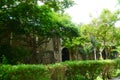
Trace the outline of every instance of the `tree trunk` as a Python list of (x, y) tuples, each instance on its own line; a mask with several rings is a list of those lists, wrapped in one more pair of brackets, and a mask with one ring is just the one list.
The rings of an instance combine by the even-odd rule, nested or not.
[(108, 54), (106, 50), (107, 49), (106, 45), (106, 41), (104, 37), (103, 39), (103, 43), (105, 51), (105, 55), (106, 55), (105, 59), (107, 59)]
[(99, 52), (100, 56), (99, 59), (102, 60), (103, 60), (102, 51), (102, 49), (100, 49), (100, 54)]
[(94, 60), (98, 59), (96, 57), (96, 48), (94, 48)]
[(12, 31), (10, 34), (10, 45), (12, 45), (13, 35)]

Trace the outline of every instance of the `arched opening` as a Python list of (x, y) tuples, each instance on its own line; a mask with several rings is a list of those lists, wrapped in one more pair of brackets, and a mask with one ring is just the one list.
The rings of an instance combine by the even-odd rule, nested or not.
[(62, 60), (63, 62), (69, 60), (69, 52), (67, 48), (63, 48), (62, 51)]

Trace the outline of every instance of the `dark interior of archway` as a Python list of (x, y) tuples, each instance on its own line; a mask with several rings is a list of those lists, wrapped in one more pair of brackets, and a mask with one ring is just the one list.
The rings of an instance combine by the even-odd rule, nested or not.
[(63, 48), (62, 51), (62, 60), (63, 62), (69, 60), (69, 52), (67, 48)]

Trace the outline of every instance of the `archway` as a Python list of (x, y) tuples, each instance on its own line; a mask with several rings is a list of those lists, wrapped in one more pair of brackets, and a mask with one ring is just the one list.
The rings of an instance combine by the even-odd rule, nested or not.
[(62, 60), (63, 62), (69, 60), (69, 52), (67, 48), (63, 48), (62, 51)]

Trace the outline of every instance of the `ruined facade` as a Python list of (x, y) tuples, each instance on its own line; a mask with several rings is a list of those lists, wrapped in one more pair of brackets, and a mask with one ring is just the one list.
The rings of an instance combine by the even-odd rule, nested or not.
[(62, 45), (61, 39), (60, 41), (60, 38), (56, 38), (58, 37), (51, 39), (49, 42), (44, 44), (44, 52), (40, 53), (42, 52), (39, 53), (43, 55), (42, 57), (41, 55), (42, 61), (42, 63), (45, 64), (53, 63), (60, 62), (68, 60), (81, 60), (81, 56), (78, 51), (79, 50), (72, 50), (65, 47), (60, 46)]

